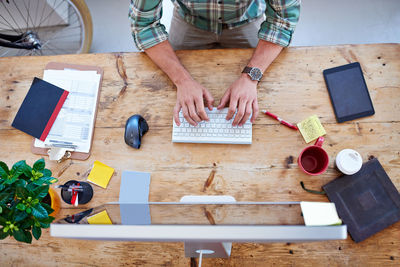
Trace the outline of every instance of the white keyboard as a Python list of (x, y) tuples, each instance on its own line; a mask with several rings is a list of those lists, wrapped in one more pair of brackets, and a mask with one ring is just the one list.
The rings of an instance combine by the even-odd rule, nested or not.
[(188, 123), (183, 116), (182, 111), (179, 114), (181, 125), (177, 126), (173, 120), (172, 142), (195, 143), (210, 143), (233, 144), (252, 144), (252, 125), (249, 119), (243, 126), (232, 126), (233, 118), (228, 121), (225, 119), (228, 111), (228, 107), (218, 111), (215, 107), (211, 112), (208, 108), (204, 108), (210, 120), (208, 122), (204, 121), (200, 122), (197, 126), (193, 126)]

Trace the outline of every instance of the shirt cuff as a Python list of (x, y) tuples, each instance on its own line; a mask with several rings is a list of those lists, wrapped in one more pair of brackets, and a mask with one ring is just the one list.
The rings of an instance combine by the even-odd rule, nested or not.
[(274, 43), (283, 47), (285, 47), (289, 46), (292, 37), (293, 31), (292, 31), (282, 28), (277, 27), (276, 24), (271, 23), (267, 21), (266, 21), (261, 24), (261, 25), (260, 29), (258, 33), (258, 38), (267, 41)]
[(152, 47), (158, 44), (167, 40), (168, 40), (168, 34), (165, 29), (165, 26), (161, 24), (156, 25), (158, 26), (153, 26), (147, 27), (142, 30), (138, 32), (134, 32), (132, 33), (134, 40), (135, 43), (138, 49), (142, 51)]

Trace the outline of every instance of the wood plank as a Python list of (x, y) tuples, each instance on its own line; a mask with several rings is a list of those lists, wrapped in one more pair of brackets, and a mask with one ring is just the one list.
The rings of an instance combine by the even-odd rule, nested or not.
[[(398, 111), (400, 103), (393, 96), (399, 91), (400, 77), (400, 63), (397, 59), (400, 52), (400, 44), (386, 44), (384, 45), (354, 45), (334, 47), (286, 49), (269, 68), (259, 86), (259, 105), (277, 113), (284, 114), (287, 120), (298, 122), (313, 114), (317, 114), (323, 122), (336, 123), (322, 74), (322, 70), (355, 61), (360, 61), (375, 109), (378, 111), (374, 116), (358, 120), (363, 122), (400, 121), (400, 113), (392, 113), (393, 109)], [(44, 66), (51, 61), (67, 62), (77, 64), (93, 64), (104, 68), (103, 89), (101, 93), (100, 107), (96, 127), (122, 127), (129, 116), (136, 113), (142, 114), (153, 126), (171, 125), (172, 112), (176, 98), (175, 88), (168, 78), (142, 53), (131, 53), (129, 54), (106, 54), (86, 55), (82, 57), (71, 55), (58, 58), (51, 57), (35, 58), (21, 58), (25, 64), (12, 63), (14, 58), (0, 58), (0, 66), (10, 66), (9, 71), (0, 73), (0, 78), (3, 82), (0, 88), (0, 94), (6, 97), (0, 100), (0, 128), (10, 128), (11, 123), (31, 83), (34, 76), (42, 77)], [(194, 78), (210, 90), (218, 103), (225, 90), (236, 78), (253, 51), (248, 49), (232, 49), (228, 50), (183, 51), (177, 52), (187, 69), (192, 73)]]
[[(171, 144), (172, 111), (176, 97), (175, 88), (166, 76), (142, 53), (73, 55), (54, 57), (34, 57), (0, 58), (0, 134), (1, 160), (9, 164), (25, 158), (30, 165), (40, 157), (29, 152), (31, 137), (14, 129), (10, 125), (27, 91), (34, 76), (41, 77), (46, 63), (53, 61), (81, 64), (93, 64), (104, 68), (105, 72), (91, 158), (85, 161), (68, 160), (59, 164), (44, 159), (61, 184), (71, 179), (85, 180), (94, 161), (98, 160), (114, 167), (116, 171), (106, 190), (94, 185), (95, 195), (91, 202), (76, 209), (64, 203), (58, 218), (112, 201), (117, 201), (122, 170), (151, 171), (150, 201), (178, 201), (183, 195), (231, 195), (240, 201), (297, 201), (301, 200), (328, 201), (325, 196), (309, 194), (301, 189), (299, 182), (303, 180), (308, 187), (318, 189), (339, 175), (333, 164), (334, 156), (343, 148), (353, 148), (359, 151), (365, 161), (372, 157), (377, 157), (397, 188), (400, 189), (400, 78), (400, 44), (381, 44), (377, 45), (348, 45), (344, 46), (291, 48), (285, 50), (271, 66), (259, 86), (259, 107), (266, 107), (290, 121), (297, 122), (313, 114), (318, 114), (327, 132), (325, 147), (331, 159), (327, 173), (316, 177), (308, 176), (300, 171), (296, 163), (299, 152), (307, 145), (299, 134), (264, 116), (259, 116), (253, 128), (253, 145)], [(9, 239), (1, 241), (0, 266), (108, 265), (121, 266), (126, 264), (145, 266), (165, 265), (170, 266), (190, 266), (190, 260), (184, 257), (183, 244), (177, 243), (106, 242), (50, 238), (48, 230), (44, 230), (42, 238), (31, 245), (21, 244)], [(357, 245), (351, 240), (293, 244), (234, 244), (231, 259), (204, 259), (203, 266), (325, 265), (398, 266), (400, 262), (400, 223), (397, 223)], [(321, 70), (355, 61), (360, 61), (376, 112), (374, 116), (340, 124), (336, 123)], [(209, 88), (217, 101), (238, 75), (252, 53), (251, 49), (228, 49), (224, 50), (179, 51), (178, 55), (186, 67), (200, 83)], [(145, 136), (140, 151), (129, 147), (123, 141), (124, 124), (127, 118), (136, 112), (145, 116), (151, 129)], [(215, 172), (213, 181), (206, 185), (210, 172)]]

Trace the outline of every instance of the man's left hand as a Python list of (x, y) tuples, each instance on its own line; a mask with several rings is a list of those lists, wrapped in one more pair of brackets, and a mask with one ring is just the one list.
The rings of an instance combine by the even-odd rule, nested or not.
[(251, 121), (253, 124), (258, 115), (259, 109), (257, 99), (257, 81), (252, 81), (247, 73), (242, 73), (240, 77), (227, 89), (218, 106), (218, 110), (224, 108), (229, 101), (229, 107), (227, 115), (226, 120), (230, 120), (233, 116), (237, 108), (237, 113), (233, 121), (232, 125), (235, 126), (237, 125), (242, 126), (252, 114)]

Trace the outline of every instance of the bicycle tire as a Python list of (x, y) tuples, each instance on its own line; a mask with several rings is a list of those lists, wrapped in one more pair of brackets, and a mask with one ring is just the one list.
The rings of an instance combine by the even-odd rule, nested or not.
[(84, 0), (70, 0), (72, 4), (74, 4), (81, 16), (83, 21), (85, 33), (83, 45), (82, 49), (80, 53), (88, 53), (90, 50), (92, 42), (93, 34), (93, 27), (92, 18), (88, 7)]

